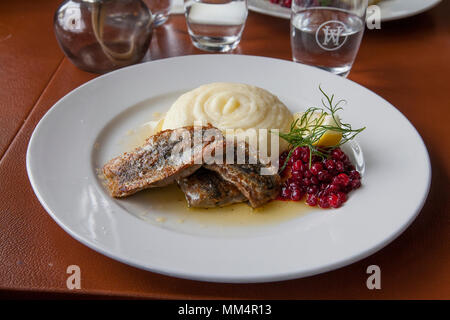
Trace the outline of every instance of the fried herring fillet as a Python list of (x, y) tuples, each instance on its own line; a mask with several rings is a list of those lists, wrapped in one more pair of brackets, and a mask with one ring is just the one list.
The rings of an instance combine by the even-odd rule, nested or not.
[(211, 208), (216, 207), (221, 207), (236, 203), (248, 201), (243, 194), (232, 184), (222, 179), (217, 173), (201, 168), (193, 174), (187, 177), (180, 179), (176, 179), (180, 188), (184, 193), (189, 207)]
[[(112, 197), (123, 197), (131, 195), (141, 190), (153, 187), (160, 187), (168, 185), (172, 183), (178, 178), (182, 178), (190, 175), (201, 167), (201, 161), (203, 154), (208, 147), (212, 147), (216, 137), (221, 135), (221, 131), (211, 126), (196, 127), (191, 126), (172, 130), (166, 130), (159, 133), (148, 138), (143, 146), (136, 148), (134, 151), (125, 153), (111, 160), (103, 166), (103, 172), (106, 186)], [(210, 134), (206, 136), (205, 131), (214, 132), (216, 136)], [(191, 147), (183, 149), (183, 145)]]
[[(248, 200), (250, 205), (255, 209), (276, 198), (279, 192), (281, 185), (281, 177), (275, 172), (269, 175), (262, 175), (262, 168), (270, 168), (270, 165), (261, 163), (258, 159), (252, 156), (248, 144), (241, 146), (234, 145), (234, 163), (230, 163), (218, 164), (214, 163), (210, 164), (204, 164), (204, 168), (218, 173), (222, 179), (234, 185)], [(246, 160), (244, 164), (239, 164), (237, 160), (238, 148), (241, 148), (245, 154), (245, 158)], [(254, 161), (249, 160), (253, 157)]]

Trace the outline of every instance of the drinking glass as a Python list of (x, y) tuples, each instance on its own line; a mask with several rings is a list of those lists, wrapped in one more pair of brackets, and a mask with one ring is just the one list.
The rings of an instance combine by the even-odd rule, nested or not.
[(145, 3), (153, 14), (153, 26), (156, 27), (160, 26), (168, 20), (169, 14), (172, 4), (173, 0), (144, 0)]
[(345, 77), (349, 74), (359, 49), (365, 26), (365, 17), (368, 4), (368, 0), (292, 0), (291, 27), (291, 44), (293, 61), (310, 65), (315, 66), (320, 68)]
[(197, 48), (208, 51), (217, 52), (224, 52), (232, 50), (236, 48), (240, 41), (247, 17), (248, 13), (247, 0), (185, 0), (184, 4), (185, 8), (185, 15), (189, 34), (193, 43)]

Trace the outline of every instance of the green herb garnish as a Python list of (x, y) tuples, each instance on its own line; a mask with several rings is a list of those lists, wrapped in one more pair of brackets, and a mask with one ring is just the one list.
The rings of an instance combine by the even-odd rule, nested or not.
[[(279, 136), (285, 140), (290, 144), (291, 148), (283, 166), (280, 171), (284, 170), (294, 150), (298, 147), (307, 146), (310, 151), (309, 166), (311, 166), (312, 156), (316, 155), (323, 159), (328, 157), (334, 149), (344, 144), (348, 141), (353, 139), (356, 135), (363, 131), (365, 127), (357, 129), (352, 129), (350, 124), (344, 123), (337, 117), (336, 113), (343, 109), (341, 105), (347, 101), (341, 99), (334, 104), (334, 94), (330, 96), (325, 93), (319, 85), (319, 89), (324, 96), (321, 100), (322, 104), (325, 109), (314, 107), (308, 108), (301, 117), (292, 122), (289, 133), (279, 133)], [(334, 146), (323, 147), (317, 146), (317, 143), (327, 131), (332, 131), (343, 134), (341, 140)], [(330, 115), (336, 125), (331, 125), (323, 124), (325, 117)]]

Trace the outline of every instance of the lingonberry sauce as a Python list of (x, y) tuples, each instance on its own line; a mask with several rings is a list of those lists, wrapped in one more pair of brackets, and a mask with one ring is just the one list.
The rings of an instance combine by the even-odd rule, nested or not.
[[(319, 157), (313, 155), (311, 166), (309, 166), (310, 151), (308, 147), (298, 147), (293, 151), (289, 160), (281, 175), (284, 180), (278, 200), (291, 201), (300, 201), (305, 198), (305, 202), (311, 206), (318, 206), (322, 208), (337, 208), (343, 205), (347, 200), (347, 194), (361, 186), (361, 175), (351, 163), (347, 155), (339, 148), (333, 150), (329, 158), (323, 160)], [(288, 152), (283, 152), (280, 157), (280, 166), (283, 166), (288, 156)]]

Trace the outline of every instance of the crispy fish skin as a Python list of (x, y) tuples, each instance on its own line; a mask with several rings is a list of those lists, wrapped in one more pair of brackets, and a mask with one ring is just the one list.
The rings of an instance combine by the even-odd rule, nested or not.
[(177, 180), (179, 187), (184, 193), (189, 207), (209, 208), (222, 207), (236, 203), (239, 203), (247, 201), (246, 197), (231, 183), (224, 180), (215, 172), (201, 168), (190, 176), (183, 178)]
[[(197, 127), (190, 126), (173, 130), (166, 130), (159, 133), (148, 138), (143, 146), (137, 148), (132, 152), (125, 153), (111, 160), (103, 166), (103, 172), (106, 186), (113, 197), (123, 197), (131, 195), (141, 190), (153, 187), (161, 187), (175, 182), (175, 179), (188, 176), (200, 168), (203, 153), (208, 146), (214, 142), (215, 137), (210, 135), (202, 139), (205, 130), (217, 130), (217, 135), (221, 135), (221, 131), (211, 126)], [(190, 143), (191, 148), (189, 152), (173, 152), (174, 148), (180, 149), (182, 143)], [(202, 143), (194, 145), (197, 138)], [(186, 140), (186, 135), (191, 138)]]
[[(231, 183), (248, 199), (249, 203), (253, 208), (257, 208), (274, 199), (278, 196), (281, 186), (281, 179), (277, 172), (270, 170), (271, 166), (270, 163), (264, 164), (259, 160), (255, 151), (246, 143), (236, 143), (233, 141), (224, 141), (224, 148), (228, 151), (227, 147), (232, 146), (233, 152), (234, 162), (228, 162), (224, 159), (224, 164), (219, 164), (215, 163), (209, 164), (204, 164), (204, 168), (216, 172), (225, 180)], [(270, 175), (262, 174), (263, 168), (268, 172), (272, 172)], [(240, 159), (241, 155), (245, 158)]]
[(225, 164), (221, 165), (215, 164), (203, 165), (207, 169), (216, 172), (225, 180), (231, 183), (246, 197), (253, 208), (259, 207), (276, 198), (279, 192), (281, 184), (281, 179), (278, 174), (270, 175), (261, 175), (260, 171), (263, 166), (260, 164)]

